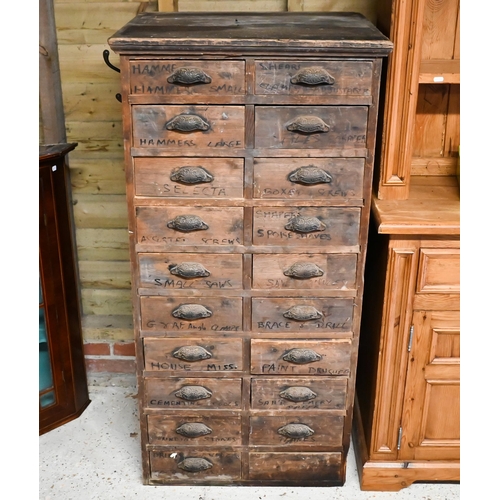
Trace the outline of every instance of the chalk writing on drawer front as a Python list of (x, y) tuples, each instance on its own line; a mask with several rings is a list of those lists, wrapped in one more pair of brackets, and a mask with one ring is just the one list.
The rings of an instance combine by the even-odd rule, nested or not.
[(151, 371), (158, 370), (181, 371), (225, 371), (238, 370), (238, 366), (234, 363), (222, 364), (218, 364), (210, 363), (205, 366), (193, 366), (189, 364), (176, 363), (160, 362), (150, 362), (149, 364)]
[(285, 407), (289, 410), (296, 409), (308, 409), (321, 408), (325, 406), (331, 407), (333, 400), (326, 399), (322, 400), (315, 400), (298, 403), (291, 403), (290, 401), (278, 400), (269, 400), (259, 399), (256, 404), (257, 406), (266, 407)]
[[(261, 367), (261, 373), (293, 373), (304, 373), (304, 366), (286, 365), (278, 363), (272, 363), (270, 364), (263, 364)], [(311, 366), (306, 368), (309, 374), (317, 374), (341, 376), (349, 375), (349, 369), (336, 369), (325, 367), (315, 367)]]
[(130, 65), (130, 70), (132, 75), (136, 74), (143, 75), (145, 74), (151, 76), (162, 73), (170, 73), (174, 72), (177, 66), (175, 63), (159, 64), (145, 64), (135, 63)]
[(163, 193), (166, 194), (182, 195), (195, 196), (205, 196), (209, 197), (218, 196), (227, 196), (226, 192), (226, 188), (218, 186), (185, 186), (177, 185), (163, 184)]
[(262, 322), (257, 322), (257, 327), (260, 329), (270, 330), (285, 329), (300, 329), (311, 330), (315, 328), (320, 329), (343, 329), (347, 327), (350, 323), (351, 318), (346, 318), (345, 320), (337, 322), (310, 322), (306, 323), (266, 321)]
[(214, 142), (212, 141), (208, 142), (207, 146), (210, 147), (226, 147), (231, 148), (236, 147), (240, 147), (242, 146), (241, 141), (237, 140), (226, 141), (222, 139), (221, 140)]
[[(167, 407), (198, 406), (206, 406), (206, 402), (204, 400), (198, 401), (175, 400), (161, 399), (150, 399), (149, 402), (149, 406), (153, 406), (158, 407), (158, 406)], [(241, 404), (237, 401), (218, 401), (216, 406), (225, 407), (239, 407)]]
[[(189, 281), (160, 278), (155, 278), (153, 283), (157, 286), (164, 288), (184, 289), (195, 288), (195, 283)], [(198, 283), (209, 289), (213, 289), (232, 288), (233, 286), (230, 279), (216, 281), (202, 280)]]
[(165, 322), (154, 320), (148, 320), (146, 323), (146, 327), (149, 329), (182, 330), (191, 330), (204, 331), (208, 329), (212, 331), (239, 331), (240, 327), (239, 325), (221, 325), (215, 324), (210, 326), (209, 328), (203, 323), (198, 324), (179, 321), (169, 322)]
[(192, 140), (185, 140), (163, 139), (151, 139), (139, 138), (139, 146), (146, 147), (146, 146), (161, 147), (169, 147), (167, 146), (181, 147), (185, 146), (192, 147), (197, 147), (196, 143)]

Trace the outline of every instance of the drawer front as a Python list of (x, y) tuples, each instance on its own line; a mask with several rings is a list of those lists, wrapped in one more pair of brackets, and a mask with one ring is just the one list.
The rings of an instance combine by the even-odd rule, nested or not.
[(253, 288), (269, 290), (312, 289), (320, 289), (350, 291), (355, 292), (357, 260), (357, 254), (287, 254), (259, 255), (255, 254), (253, 258)]
[(139, 157), (134, 159), (134, 183), (136, 196), (168, 198), (187, 198), (216, 199), (243, 198), (243, 159), (229, 158), (153, 158)]
[(344, 410), (346, 402), (347, 378), (317, 378), (277, 378), (271, 379), (257, 378), (251, 380), (251, 409), (280, 411), (287, 410)]
[(242, 371), (243, 367), (243, 351), (241, 339), (236, 339), (170, 338), (143, 338), (145, 371), (166, 372), (179, 376), (186, 376), (191, 371), (214, 372)]
[(178, 246), (186, 245), (213, 246), (240, 246), (243, 242), (243, 208), (233, 207), (216, 208), (208, 207), (144, 207), (136, 207), (137, 243), (144, 244), (149, 246), (171, 248), (172, 243)]
[(341, 482), (343, 476), (342, 453), (338, 452), (330, 453), (269, 453), (249, 452), (249, 479), (268, 481), (285, 481), (299, 485), (311, 483), (316, 484), (320, 481), (335, 481), (336, 477)]
[(367, 122), (368, 108), (364, 106), (298, 106), (268, 107), (256, 106), (255, 111), (255, 148), (275, 148), (279, 149), (316, 148), (341, 148), (346, 149), (365, 148), (367, 144)]
[(145, 408), (165, 409), (192, 409), (196, 408), (213, 409), (235, 409), (241, 407), (241, 379), (194, 378), (144, 378), (144, 384), (145, 390), (144, 399)]
[(245, 61), (170, 60), (132, 60), (129, 65), (130, 83), (130, 93), (137, 95), (159, 96), (164, 95), (200, 95), (223, 96), (240, 95), (245, 94)]
[(294, 446), (299, 445), (304, 448), (312, 446), (316, 447), (341, 447), (344, 417), (327, 415), (323, 416), (310, 416), (303, 414), (299, 416), (286, 415), (274, 416), (250, 416), (249, 444), (259, 446)]
[(444, 249), (424, 248), (420, 250), (419, 269), (416, 292), (419, 293), (460, 293), (460, 249)]
[(151, 480), (166, 483), (189, 482), (195, 484), (199, 481), (216, 481), (216, 484), (224, 484), (241, 478), (241, 453), (228, 450), (217, 451), (212, 449), (196, 450), (189, 448), (175, 448), (168, 450), (150, 451)]
[(252, 327), (254, 331), (288, 333), (316, 332), (347, 333), (352, 331), (353, 310), (354, 306), (352, 298), (313, 298), (303, 299), (299, 297), (291, 298), (252, 298)]
[(160, 148), (170, 150), (188, 151), (192, 152), (197, 148), (212, 148), (216, 150), (230, 151), (232, 149), (241, 149), (245, 147), (244, 140), (244, 106), (217, 106), (195, 105), (191, 106), (133, 105), (132, 112), (133, 147), (140, 148)]
[(254, 165), (254, 187), (253, 196), (258, 199), (323, 200), (331, 204), (362, 204), (363, 194), (364, 159), (358, 158), (292, 158), (282, 159), (256, 158)]
[(208, 333), (213, 332), (242, 332), (242, 298), (208, 297), (140, 297), (142, 326), (144, 332), (166, 331), (194, 333), (200, 331)]
[(188, 289), (205, 290), (238, 289), (242, 288), (242, 256), (229, 254), (183, 253), (138, 253), (139, 269), (139, 287), (156, 291), (165, 290), (181, 290)]
[(219, 416), (209, 416), (191, 413), (187, 415), (147, 415), (148, 443), (155, 445), (186, 446), (241, 445), (241, 417), (229, 415)]
[(294, 339), (281, 341), (252, 339), (251, 344), (251, 374), (277, 375), (284, 376), (303, 375), (348, 376), (350, 372), (351, 344), (350, 340), (303, 341)]
[(256, 82), (255, 87), (257, 94), (272, 95), (328, 96), (370, 96), (371, 92), (373, 68), (370, 61), (292, 61), (256, 60), (255, 78)]
[(326, 247), (331, 251), (339, 251), (346, 250), (359, 251), (360, 208), (301, 207), (262, 207), (254, 209), (253, 241), (255, 245), (274, 245), (307, 248), (314, 246)]

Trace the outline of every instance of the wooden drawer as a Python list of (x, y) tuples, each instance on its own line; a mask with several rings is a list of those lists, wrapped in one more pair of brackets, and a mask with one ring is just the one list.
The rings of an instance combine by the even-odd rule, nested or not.
[(346, 402), (347, 378), (281, 378), (265, 379), (259, 377), (251, 380), (251, 409), (276, 411), (291, 410), (344, 410)]
[(301, 200), (323, 200), (328, 203), (342, 205), (346, 204), (362, 206), (363, 202), (364, 159), (354, 158), (256, 158), (254, 162), (254, 198), (270, 200), (278, 199)]
[(237, 289), (242, 288), (242, 256), (229, 254), (183, 253), (138, 253), (139, 269), (139, 287), (146, 291), (153, 290), (157, 291), (166, 290), (214, 290)]
[(210, 148), (221, 150), (241, 149), (245, 147), (244, 140), (244, 106), (218, 106), (196, 105), (191, 106), (157, 105), (133, 105), (132, 112), (133, 147), (140, 148), (160, 148), (168, 150), (188, 151), (192, 152), (198, 148)]
[(255, 148), (272, 148), (285, 149), (316, 148), (320, 149), (341, 148), (345, 149), (366, 148), (368, 107), (364, 106), (266, 106), (255, 106)]
[(287, 246), (297, 248), (323, 247), (336, 252), (348, 251), (355, 252), (359, 251), (360, 208), (296, 207), (266, 207), (254, 208), (254, 216), (253, 239), (254, 244), (265, 246), (272, 245)]
[(226, 446), (241, 445), (241, 417), (232, 415), (214, 416), (201, 415), (198, 413), (189, 413), (191, 414), (170, 415), (166, 416), (162, 415), (147, 415), (148, 442), (153, 445), (180, 446), (184, 445), (194, 446), (221, 445)]
[(261, 254), (253, 256), (253, 280), (252, 284), (254, 289), (277, 290), (302, 289), (319, 289), (338, 290), (355, 292), (357, 260), (357, 254), (275, 254), (271, 255)]
[(199, 245), (201, 249), (205, 246), (238, 246), (243, 244), (243, 208), (235, 207), (223, 207), (219, 208), (205, 207), (147, 207), (141, 206), (136, 208), (137, 243), (153, 247), (171, 248), (172, 243), (177, 246), (188, 245)]
[(140, 297), (141, 315), (141, 328), (146, 332), (170, 331), (175, 332), (187, 332), (194, 333), (200, 330), (207, 333), (214, 332), (242, 332), (242, 297), (236, 298), (214, 297)]
[(241, 407), (241, 379), (213, 378), (144, 378), (145, 391), (144, 396), (144, 407), (167, 410), (174, 409), (204, 408), (209, 409), (236, 409)]
[(460, 293), (460, 249), (421, 248), (420, 252), (419, 261), (419, 267), (416, 290), (417, 293)]
[(189, 481), (189, 483), (196, 484), (197, 482), (214, 481), (214, 484), (225, 484), (241, 478), (241, 453), (230, 450), (216, 450), (212, 449), (196, 450), (189, 448), (180, 448), (176, 447), (171, 449), (150, 451), (151, 480), (165, 484)]
[(187, 376), (189, 371), (216, 372), (241, 371), (243, 367), (243, 354), (242, 339), (218, 339), (188, 338), (143, 338), (145, 371), (166, 372), (180, 376)]
[(341, 96), (345, 97), (360, 96), (371, 96), (373, 67), (371, 61), (345, 61), (341, 60), (319, 61), (295, 61), (257, 60), (255, 71), (255, 94), (274, 95), (325, 96)]
[(294, 446), (299, 445), (303, 447), (328, 447), (333, 448), (341, 446), (344, 420), (343, 416), (324, 415), (320, 416), (310, 416), (306, 414), (298, 416), (287, 415), (273, 416), (250, 416), (249, 444), (257, 446)]
[(352, 331), (353, 303), (352, 298), (311, 298), (305, 299), (298, 297), (291, 298), (252, 298), (252, 327), (253, 331), (270, 332), (287, 332), (291, 333), (314, 332), (346, 333)]
[(298, 375), (348, 376), (350, 372), (351, 346), (351, 341), (346, 339), (318, 341), (297, 340), (293, 339), (280, 341), (276, 340), (267, 340), (251, 339), (251, 374), (259, 374), (289, 376)]
[(243, 197), (243, 159), (231, 158), (162, 158), (138, 157), (134, 160), (134, 183), (136, 196), (168, 198), (232, 199)]
[(223, 96), (240, 95), (245, 94), (245, 61), (233, 61), (179, 60), (172, 59), (162, 60), (145, 60), (133, 60), (129, 62), (130, 86), (130, 93), (134, 95), (160, 96), (165, 95), (172, 97), (172, 95), (200, 95)]
[(341, 482), (343, 475), (342, 456), (341, 452), (325, 453), (269, 453), (249, 452), (249, 478), (262, 481), (271, 480), (274, 482), (279, 481), (301, 485), (312, 483), (317, 486), (318, 481), (335, 481), (336, 477)]

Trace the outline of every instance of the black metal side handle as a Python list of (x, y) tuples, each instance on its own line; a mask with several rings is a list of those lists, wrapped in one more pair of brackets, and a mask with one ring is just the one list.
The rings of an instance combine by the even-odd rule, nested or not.
[[(120, 73), (120, 69), (112, 64), (109, 59), (110, 51), (106, 49), (103, 52), (103, 57), (104, 61), (108, 67), (117, 72)], [(121, 103), (122, 102), (122, 98), (120, 93), (116, 93), (118, 94), (115, 94), (116, 99)]]

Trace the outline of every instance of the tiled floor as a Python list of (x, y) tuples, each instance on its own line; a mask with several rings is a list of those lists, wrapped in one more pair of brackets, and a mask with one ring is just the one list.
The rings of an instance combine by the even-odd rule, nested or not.
[(343, 487), (328, 488), (260, 487), (146, 486), (142, 484), (138, 417), (136, 390), (133, 384), (128, 385), (121, 382), (117, 385), (93, 385), (89, 386), (91, 403), (79, 418), (39, 437), (39, 500), (96, 500), (137, 499), (152, 500), (165, 498), (188, 500), (233, 500), (237, 496), (245, 500), (331, 500), (335, 499), (350, 500), (372, 499), (425, 500), (452, 500), (460, 498), (460, 484), (415, 484), (397, 493), (360, 491), (352, 446), (348, 454), (346, 483)]

